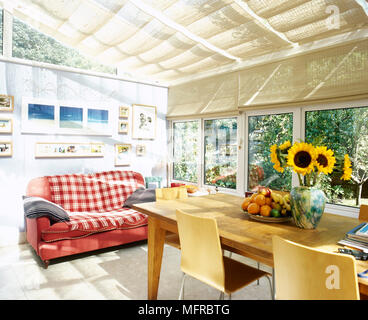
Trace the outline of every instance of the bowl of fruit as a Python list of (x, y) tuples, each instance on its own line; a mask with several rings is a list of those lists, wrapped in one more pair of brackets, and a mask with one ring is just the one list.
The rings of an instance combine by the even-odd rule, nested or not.
[(258, 188), (258, 192), (254, 193), (250, 196), (245, 198), (242, 204), (242, 208), (244, 212), (248, 215), (250, 219), (263, 222), (272, 222), (276, 223), (290, 221), (292, 218), (290, 202), (290, 197), (289, 193), (276, 191), (270, 189), (265, 187)]

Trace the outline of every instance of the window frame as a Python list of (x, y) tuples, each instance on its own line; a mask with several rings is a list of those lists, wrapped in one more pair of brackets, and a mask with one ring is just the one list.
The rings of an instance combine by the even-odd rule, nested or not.
[(240, 181), (241, 179), (239, 171), (239, 163), (241, 156), (241, 149), (239, 149), (241, 145), (240, 140), (241, 134), (240, 136), (241, 126), (241, 117), (237, 115), (229, 116), (206, 117), (201, 119), (201, 163), (201, 187), (215, 188), (215, 186), (206, 184), (205, 181), (205, 161), (204, 138), (204, 121), (208, 120), (229, 119), (236, 119), (237, 123), (237, 135), (236, 139), (237, 143), (237, 161), (238, 167), (236, 181), (236, 189), (225, 188), (221, 187), (217, 187), (218, 190), (225, 193), (236, 194), (241, 193), (242, 187)]
[[(187, 121), (200, 121), (200, 133), (199, 144), (200, 150), (198, 158), (199, 167), (198, 172), (199, 176), (197, 186), (206, 188), (204, 172), (204, 120), (210, 120), (232, 118), (237, 118), (238, 127), (237, 128), (238, 154), (237, 188), (233, 190), (219, 187), (218, 190), (222, 192), (236, 195), (243, 196), (247, 190), (248, 178), (248, 120), (249, 116), (257, 116), (287, 113), (293, 113), (293, 141), (301, 140), (305, 140), (305, 127), (306, 112), (311, 111), (353, 108), (368, 107), (368, 99), (361, 99), (357, 100), (351, 100), (322, 103), (316, 103), (306, 104), (302, 106), (296, 106), (252, 109), (243, 111), (238, 115), (221, 116), (211, 117), (203, 117), (199, 118), (195, 117), (183, 119), (170, 120), (170, 132), (167, 139), (171, 139), (171, 145), (173, 140), (173, 123)], [(360, 208), (327, 203), (325, 211), (335, 214), (349, 217), (358, 218)], [(169, 162), (169, 182), (188, 183), (187, 181), (173, 180), (173, 158)], [(298, 186), (299, 184), (297, 175), (293, 172), (292, 177), (292, 186)], [(169, 150), (171, 150), (171, 155), (174, 153), (172, 145)]]
[[(322, 111), (334, 109), (346, 109), (353, 108), (368, 107), (368, 99), (361, 99), (363, 100), (349, 101), (344, 101), (324, 103), (313, 104), (313, 105), (301, 107), (302, 111), (301, 118), (301, 134), (303, 141), (305, 138), (305, 133), (306, 127), (305, 123), (306, 117), (306, 112), (313, 111)], [(326, 203), (325, 212), (332, 212), (336, 214), (356, 218), (358, 218), (359, 214), (359, 207), (353, 207), (345, 205)]]
[(201, 149), (199, 149), (199, 157), (197, 157), (197, 183), (194, 183), (189, 181), (174, 179), (174, 124), (177, 123), (196, 121), (199, 121), (199, 130), (198, 128), (199, 134), (198, 140), (199, 144), (199, 148), (201, 148), (201, 139), (202, 123), (203, 122), (199, 120), (201, 119), (192, 118), (188, 119), (174, 120), (170, 121), (170, 132), (168, 136), (170, 140), (169, 141), (170, 158), (168, 172), (169, 179), (169, 183), (181, 183), (195, 185), (199, 187), (200, 187), (200, 181), (199, 177), (201, 168), (200, 161), (199, 159), (201, 159), (202, 155)]
[[(245, 122), (245, 132), (244, 139), (245, 137), (244, 158), (244, 185), (245, 189), (244, 192), (248, 191), (248, 174), (249, 166), (248, 162), (249, 136), (249, 127), (248, 125), (249, 121), (249, 117), (256, 116), (260, 116), (275, 115), (291, 113), (293, 114), (293, 143), (301, 138), (301, 129), (299, 124), (301, 111), (299, 108), (288, 108), (281, 108), (263, 109), (248, 111), (244, 112)], [(292, 187), (298, 186), (298, 179), (297, 175), (293, 171), (292, 176)]]
[[(220, 187), (218, 187), (218, 190), (225, 193), (233, 194), (237, 195), (244, 194), (241, 176), (243, 171), (239, 169), (243, 167), (241, 160), (242, 161), (241, 148), (242, 141), (241, 137), (243, 136), (242, 126), (242, 119), (241, 115), (230, 115), (228, 116), (202, 117), (203, 118), (191, 118), (171, 120), (169, 128), (170, 128), (170, 132), (168, 136), (169, 140), (169, 148), (170, 152), (169, 169), (168, 167), (169, 175), (169, 183), (182, 183), (195, 185), (201, 188), (215, 188), (215, 186), (205, 184), (205, 175), (204, 160), (205, 156), (204, 145), (204, 121), (209, 120), (226, 119), (235, 118), (237, 121), (237, 139), (238, 150), (237, 154), (238, 168), (236, 184), (237, 184), (236, 189), (232, 189)], [(189, 122), (192, 121), (199, 121), (199, 155), (197, 159), (197, 183), (192, 183), (192, 182), (174, 179), (173, 173), (174, 165), (173, 157), (174, 149), (174, 123), (183, 122)]]

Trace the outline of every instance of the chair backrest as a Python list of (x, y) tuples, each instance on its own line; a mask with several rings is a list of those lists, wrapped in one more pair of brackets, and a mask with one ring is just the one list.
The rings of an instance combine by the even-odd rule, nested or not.
[(188, 198), (187, 190), (184, 185), (184, 187), (164, 188), (159, 188), (155, 189), (156, 195), (156, 201), (159, 200), (166, 200), (183, 199)]
[(197, 216), (189, 214), (177, 209), (176, 213), (181, 249), (181, 268), (184, 273), (188, 274), (197, 279), (224, 292), (225, 284), (225, 278), (224, 265), (219, 235), (216, 220), (212, 218)]
[(368, 205), (363, 205), (363, 203), (360, 207), (359, 216), (359, 220), (361, 220), (368, 221)]
[(324, 252), (319, 250), (308, 247), (274, 236), (273, 239), (273, 252), (276, 288), (276, 298), (282, 300), (355, 300), (360, 298), (359, 293), (357, 275), (355, 260), (352, 256), (335, 253)]

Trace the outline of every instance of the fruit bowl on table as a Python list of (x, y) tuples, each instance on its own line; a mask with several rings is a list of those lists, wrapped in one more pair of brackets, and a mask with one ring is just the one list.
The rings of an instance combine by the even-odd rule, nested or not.
[(259, 214), (255, 215), (251, 214), (246, 211), (244, 211), (247, 216), (251, 219), (256, 221), (274, 223), (278, 223), (290, 221), (293, 218), (290, 216), (272, 217), (271, 216), (269, 217), (258, 215)]
[(260, 187), (257, 192), (248, 197), (245, 198), (242, 204), (242, 208), (244, 212), (248, 215), (250, 219), (263, 222), (286, 222), (291, 220), (291, 214), (290, 197), (289, 193), (275, 191), (265, 187)]

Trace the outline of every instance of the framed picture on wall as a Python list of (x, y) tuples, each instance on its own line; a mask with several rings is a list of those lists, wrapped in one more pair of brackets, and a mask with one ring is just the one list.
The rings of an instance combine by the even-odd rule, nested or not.
[(112, 126), (109, 108), (107, 107), (86, 105), (79, 102), (61, 101), (31, 98), (24, 97), (22, 100), (22, 112), (21, 121), (23, 133), (52, 134), (75, 135), (89, 135), (112, 136)]
[(57, 142), (53, 143), (45, 142), (37, 142), (35, 146), (35, 158), (59, 158), (82, 157), (104, 157), (104, 143), (79, 143)]
[(129, 109), (131, 109), (127, 106), (120, 106), (119, 109), (119, 118), (129, 118)]
[(13, 152), (13, 146), (12, 142), (6, 141), (0, 141), (0, 157), (11, 157)]
[(4, 111), (11, 112), (14, 110), (14, 96), (6, 95), (2, 95), (1, 93), (0, 98), (0, 111)]
[(87, 109), (87, 129), (90, 134), (94, 134), (93, 133), (97, 134), (107, 132), (109, 131), (109, 110), (100, 108), (92, 108), (92, 107)]
[(12, 119), (10, 119), (0, 118), (0, 134), (8, 134), (12, 133), (13, 125)]
[(144, 145), (136, 145), (136, 155), (139, 156), (145, 156), (146, 152), (146, 146)]
[(127, 121), (123, 121), (119, 120), (118, 128), (118, 132), (123, 134), (127, 134), (129, 131), (129, 122)]
[(155, 139), (156, 133), (157, 111), (155, 106), (140, 105), (136, 104), (133, 105), (132, 120), (132, 137), (135, 139)]
[(115, 144), (115, 166), (129, 166), (131, 161), (131, 144)]

